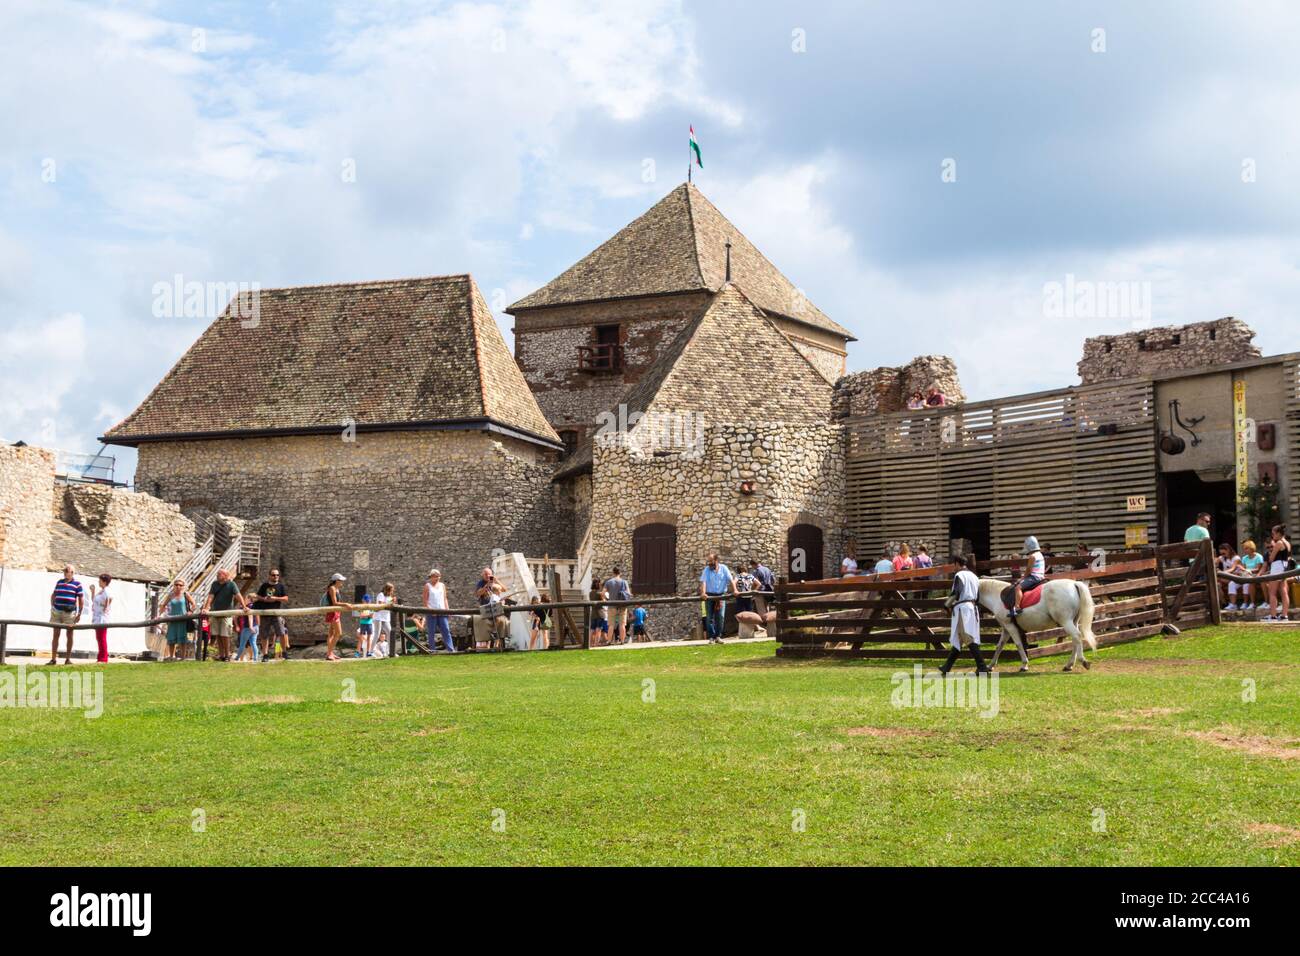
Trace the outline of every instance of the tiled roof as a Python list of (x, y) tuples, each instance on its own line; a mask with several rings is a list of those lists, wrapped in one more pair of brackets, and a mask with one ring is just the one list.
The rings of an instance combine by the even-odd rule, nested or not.
[(454, 276), (260, 290), (255, 321), (247, 307), (226, 312), (206, 330), (133, 413), (107, 433), (104, 440), (124, 444), (165, 437), (341, 429), (349, 419), (360, 429), (383, 425), (427, 427), (484, 420), (558, 444), (560, 440), (542, 414), (471, 276)]
[(726, 279), (726, 241), (732, 242), (732, 279), (759, 308), (853, 340), (852, 333), (823, 314), (692, 184), (683, 184), (550, 283), (513, 304), (507, 311), (651, 295), (721, 289)]
[[(816, 368), (736, 285), (726, 285), (680, 332), (646, 373), (620, 400), (628, 418), (635, 414), (698, 412), (706, 425), (719, 422), (823, 423), (829, 420), (833, 388)], [(554, 476), (558, 480), (590, 469), (593, 459), (592, 444), (587, 440)]]
[(92, 576), (107, 573), (116, 579), (152, 583), (166, 583), (169, 579), (164, 572), (148, 568), (61, 520), (55, 519), (51, 521), (50, 543), (50, 560), (46, 568), (51, 571), (59, 571), (68, 563), (74, 564), (79, 572)]

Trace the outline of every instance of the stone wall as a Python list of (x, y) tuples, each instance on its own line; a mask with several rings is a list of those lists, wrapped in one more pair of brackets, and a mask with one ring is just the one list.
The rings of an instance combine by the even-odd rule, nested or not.
[[(716, 549), (724, 561), (733, 566), (755, 556), (777, 571), (787, 566), (787, 530), (795, 523), (815, 523), (824, 534), (824, 574), (835, 573), (844, 539), (843, 498), (843, 429), (833, 425), (724, 424), (707, 428), (702, 450), (662, 456), (642, 455), (629, 445), (602, 441), (596, 444), (593, 477), (592, 525), (596, 572), (603, 576), (617, 565), (635, 581), (632, 563), (632, 533), (641, 524), (666, 521), (677, 527), (676, 561), (677, 594), (695, 594), (705, 554)], [(653, 607), (650, 616), (655, 636), (685, 637), (698, 621), (698, 604)], [(745, 480), (754, 482), (753, 495), (743, 495), (738, 486)]]
[(834, 418), (894, 412), (905, 408), (911, 395), (918, 390), (925, 394), (933, 386), (946, 396), (948, 405), (965, 401), (965, 394), (961, 387), (956, 366), (952, 359), (941, 355), (918, 356), (902, 367), (880, 367), (844, 376), (836, 382), (832, 405)]
[(1082, 384), (1087, 384), (1145, 376), (1164, 371), (1200, 368), (1260, 357), (1262, 351), (1252, 343), (1255, 333), (1243, 322), (1231, 316), (1212, 321), (1154, 328), (1117, 335), (1092, 337), (1086, 340), (1078, 371)]
[[(706, 306), (709, 296), (706, 292), (537, 309), (523, 310), (516, 316), (514, 330), (516, 359), (546, 418), (557, 431), (574, 429), (582, 440), (593, 431), (597, 414), (615, 407), (630, 385), (635, 383), (687, 323)], [(626, 368), (619, 373), (595, 373), (579, 371), (577, 347), (595, 344), (595, 326), (621, 324)]]
[[(550, 481), (555, 455), (531, 445), (477, 431), (361, 433), (350, 443), (331, 435), (145, 444), (140, 447), (136, 482), (187, 508), (205, 508), (247, 519), (280, 518), (279, 558), (294, 606), (317, 604), (333, 572), (348, 575), (347, 595), (358, 581), (374, 587), (391, 579), (404, 602), (421, 603), (422, 585), (430, 566), (442, 569), (452, 604), (470, 606), (478, 570), (491, 561), (493, 549), (565, 556), (572, 554), (573, 523), (568, 496)], [(323, 635), (323, 625), (314, 619), (312, 624), (289, 622), (295, 634)]]
[(54, 498), (60, 519), (146, 567), (169, 575), (180, 569), (194, 550), (195, 529), (193, 523), (182, 514), (178, 506), (146, 494), (105, 485), (55, 485)]
[(0, 445), (0, 567), (46, 571), (50, 558), (51, 489), (54, 485), (55, 455), (44, 449), (27, 446)]

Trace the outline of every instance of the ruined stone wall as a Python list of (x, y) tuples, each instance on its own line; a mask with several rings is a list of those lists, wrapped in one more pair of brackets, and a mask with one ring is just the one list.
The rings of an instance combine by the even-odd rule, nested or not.
[[(279, 556), (293, 605), (317, 604), (333, 572), (348, 575), (347, 595), (357, 581), (376, 586), (393, 580), (403, 601), (420, 604), (424, 579), (431, 566), (442, 568), (453, 605), (473, 604), (472, 586), (496, 547), (533, 556), (572, 554), (572, 509), (563, 490), (550, 482), (555, 456), (528, 444), (480, 432), (432, 431), (360, 434), (350, 443), (332, 435), (144, 444), (139, 451), (136, 483), (156, 489), (165, 500), (239, 516), (257, 526), (256, 519), (278, 517), (281, 522)], [(291, 622), (291, 631), (321, 636), (323, 625)], [(356, 551), (366, 552), (368, 570), (355, 570)]]
[[(604, 575), (617, 565), (636, 582), (632, 558), (632, 532), (642, 524), (667, 521), (677, 527), (676, 564), (678, 594), (695, 594), (705, 554), (714, 549), (734, 570), (742, 560), (755, 556), (775, 570), (787, 567), (787, 531), (792, 524), (808, 522), (821, 526), (824, 536), (824, 574), (835, 573), (845, 535), (843, 513), (844, 469), (842, 428), (832, 425), (739, 424), (709, 426), (699, 453), (685, 452), (664, 456), (644, 455), (625, 444), (597, 442), (593, 475), (592, 525), (596, 572)], [(686, 637), (699, 618), (698, 604), (654, 607), (649, 617), (656, 636)], [(754, 494), (744, 496), (738, 486), (744, 480), (754, 481)]]
[(108, 486), (75, 484), (55, 486), (55, 501), (60, 519), (150, 569), (170, 574), (178, 570), (193, 553), (195, 532), (194, 524), (183, 515), (177, 505), (146, 494)]
[(29, 446), (19, 447), (0, 445), (0, 566), (17, 569), (46, 570), (50, 557), (51, 489), (54, 483), (55, 459), (53, 452)]
[(1082, 384), (1087, 384), (1145, 376), (1162, 371), (1200, 368), (1260, 357), (1262, 352), (1253, 343), (1254, 331), (1241, 320), (1228, 317), (1212, 321), (1154, 328), (1117, 335), (1092, 337), (1086, 340), (1078, 371)]
[[(594, 428), (597, 414), (615, 407), (630, 385), (635, 383), (679, 332), (708, 303), (708, 293), (683, 294), (521, 311), (516, 317), (514, 330), (516, 359), (545, 416), (557, 431), (572, 429), (584, 440)], [(595, 344), (595, 326), (621, 324), (626, 368), (620, 373), (595, 373), (579, 371), (577, 347)]]
[(948, 404), (957, 404), (965, 400), (955, 363), (947, 356), (927, 355), (918, 357), (902, 367), (880, 367), (844, 376), (836, 382), (832, 405), (834, 418), (894, 412), (904, 409), (913, 392), (918, 390), (925, 394), (932, 387), (936, 387), (945, 395)]

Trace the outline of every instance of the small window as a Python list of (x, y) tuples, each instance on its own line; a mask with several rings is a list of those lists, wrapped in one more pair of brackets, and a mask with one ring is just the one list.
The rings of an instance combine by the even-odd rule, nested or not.
[(1110, 340), (1105, 342), (1104, 353), (1111, 353), (1113, 350), (1113, 344)]
[(1181, 344), (1181, 334), (1176, 332), (1173, 336), (1172, 342), (1175, 347)]
[(1209, 338), (1212, 342), (1216, 340), (1217, 333), (1217, 329), (1210, 329), (1209, 334)]

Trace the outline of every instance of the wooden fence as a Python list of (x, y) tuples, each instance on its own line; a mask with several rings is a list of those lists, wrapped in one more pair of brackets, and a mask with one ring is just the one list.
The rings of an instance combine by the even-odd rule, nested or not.
[[(944, 606), (956, 566), (949, 565), (892, 574), (792, 583), (782, 579), (776, 585), (774, 634), (781, 657), (939, 658), (947, 656), (950, 613)], [(1107, 556), (1105, 566), (1094, 567), (1095, 559), (1087, 556), (1057, 556), (1049, 560), (1049, 577), (1087, 581), (1096, 606), (1093, 628), (1099, 646), (1115, 645), (1219, 621), (1218, 589), (1214, 586), (1212, 546), (1207, 542), (1146, 548)], [(1030, 633), (1027, 654), (1032, 658), (1063, 653), (1071, 648), (1062, 628)], [(1022, 559), (986, 561), (980, 568), (981, 576), (1010, 579), (1023, 567)], [(995, 618), (981, 607), (981, 640), (995, 642), (1001, 629)]]

